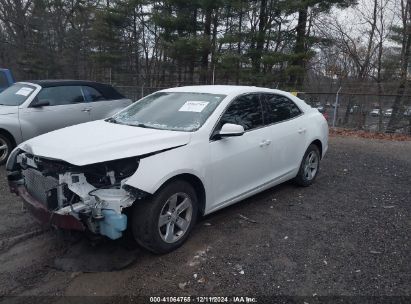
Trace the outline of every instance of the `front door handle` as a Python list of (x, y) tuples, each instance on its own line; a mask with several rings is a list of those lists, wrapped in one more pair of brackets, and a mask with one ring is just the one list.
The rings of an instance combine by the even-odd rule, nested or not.
[(85, 108), (81, 111), (84, 112), (90, 112), (91, 110), (91, 108)]
[(305, 133), (306, 131), (306, 129), (304, 128), (300, 128), (299, 130), (298, 128), (298, 133), (301, 134)]

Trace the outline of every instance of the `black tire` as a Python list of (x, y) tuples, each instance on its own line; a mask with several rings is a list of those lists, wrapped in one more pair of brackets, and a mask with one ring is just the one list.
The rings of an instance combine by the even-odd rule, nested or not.
[[(315, 180), (318, 174), (320, 167), (320, 159), (321, 159), (319, 150), (317, 146), (313, 144), (311, 144), (307, 149), (301, 162), (298, 174), (297, 175), (294, 180), (295, 183), (300, 186), (306, 187), (311, 185)], [(312, 174), (311, 178), (306, 170), (307, 160), (312, 154), (314, 154), (316, 158), (317, 162), (316, 170), (311, 172), (311, 173), (315, 172)]]
[(4, 146), (4, 145), (6, 146), (6, 150), (0, 150), (0, 165), (2, 165), (6, 163), (9, 156), (13, 148), (12, 144), (8, 137), (3, 134), (0, 133), (0, 147)]
[[(138, 244), (150, 251), (157, 254), (161, 254), (170, 252), (181, 246), (187, 239), (196, 221), (198, 212), (198, 201), (196, 193), (192, 186), (188, 182), (181, 180), (175, 180), (162, 187), (155, 193), (151, 199), (142, 201), (136, 201), (134, 205), (131, 227), (134, 237)], [(186, 227), (188, 227), (174, 242), (166, 242), (161, 229), (168, 231), (169, 224), (166, 224), (160, 228), (160, 215), (164, 215), (164, 211), (170, 208), (169, 198), (177, 196), (177, 201), (176, 205), (179, 206), (178, 200), (180, 195), (184, 195), (190, 199), (191, 205), (191, 218)], [(177, 224), (178, 218), (174, 222), (171, 218), (172, 225), (176, 227), (171, 229), (181, 229)]]

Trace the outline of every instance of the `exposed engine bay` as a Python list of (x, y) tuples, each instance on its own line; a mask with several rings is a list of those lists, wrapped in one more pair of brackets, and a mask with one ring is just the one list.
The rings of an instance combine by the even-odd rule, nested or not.
[(38, 157), (22, 151), (16, 158), (11, 178), (25, 187), (30, 195), (39, 202), (53, 215), (70, 215), (82, 223), (86, 229), (95, 234), (103, 235), (115, 240), (121, 237), (123, 232), (127, 227), (127, 215), (123, 212), (125, 208), (129, 207), (137, 200), (149, 194), (125, 184), (128, 178), (135, 173), (139, 165), (139, 157), (134, 157), (83, 166), (76, 166), (59, 160), (55, 160)]

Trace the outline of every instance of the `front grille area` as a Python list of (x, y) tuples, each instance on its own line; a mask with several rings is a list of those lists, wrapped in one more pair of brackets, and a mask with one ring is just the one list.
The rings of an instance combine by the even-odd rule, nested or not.
[(49, 209), (50, 209), (57, 203), (56, 198), (56, 188), (58, 185), (58, 180), (52, 177), (47, 177), (42, 175), (42, 173), (34, 169), (28, 168), (29, 169), (23, 170), (23, 174), (26, 188), (30, 195), (43, 204)]

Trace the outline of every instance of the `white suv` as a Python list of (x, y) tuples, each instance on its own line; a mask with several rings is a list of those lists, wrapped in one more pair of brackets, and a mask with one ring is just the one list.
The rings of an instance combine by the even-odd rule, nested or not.
[(108, 119), (92, 122), (55, 131), (27, 141), (14, 150), (7, 165), (9, 183), (11, 190), (20, 196), (38, 219), (65, 229), (87, 230), (114, 239), (119, 238), (127, 228), (131, 229), (137, 242), (146, 248), (156, 253), (168, 252), (178, 247), (185, 241), (199, 216), (211, 213), (292, 178), (302, 186), (309, 186), (318, 174), (320, 161), (328, 148), (328, 127), (323, 115), (298, 98), (282, 91), (255, 87), (225, 86), (194, 86), (168, 89), (149, 95)]

